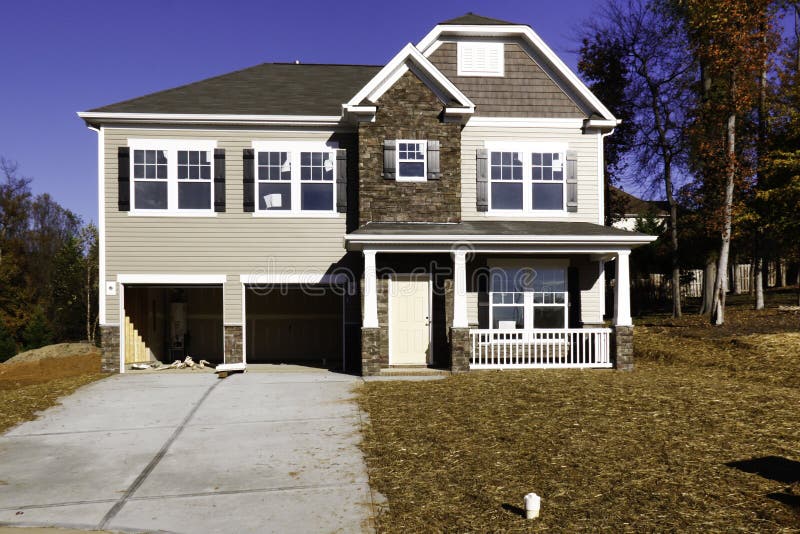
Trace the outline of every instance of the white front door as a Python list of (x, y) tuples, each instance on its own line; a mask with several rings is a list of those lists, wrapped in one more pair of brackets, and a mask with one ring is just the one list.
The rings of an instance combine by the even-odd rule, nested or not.
[(390, 356), (389, 361), (390, 365), (425, 365), (429, 362), (430, 342), (430, 322), (429, 318), (430, 310), (430, 282), (426, 279), (392, 279), (390, 284), (389, 305), (389, 318)]

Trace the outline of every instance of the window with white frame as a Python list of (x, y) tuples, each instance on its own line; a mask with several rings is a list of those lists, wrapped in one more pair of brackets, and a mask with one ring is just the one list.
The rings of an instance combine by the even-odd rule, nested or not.
[(133, 155), (131, 161), (132, 173), (131, 189), (133, 213), (155, 213), (198, 214), (213, 213), (212, 156), (215, 142), (206, 142), (167, 140), (128, 140)]
[(520, 268), (494, 267), (490, 270), (489, 290), (490, 324), (492, 329), (534, 329), (567, 328), (567, 304), (566, 269), (562, 267), (524, 267)]
[(258, 145), (254, 144), (257, 152), (256, 163), (256, 190), (258, 211), (264, 213), (276, 212), (289, 213), (335, 213), (335, 155), (333, 150), (322, 144), (308, 144), (304, 143), (275, 145), (264, 144)]
[(396, 142), (397, 158), (397, 172), (396, 179), (400, 181), (404, 180), (413, 181), (421, 181), (426, 180), (427, 174), (427, 162), (426, 158), (427, 150), (427, 142), (422, 140), (399, 140)]
[(490, 182), (489, 193), (489, 203), (490, 211), (505, 213), (535, 213), (565, 211), (565, 150), (560, 147), (536, 147), (535, 145), (507, 147), (499, 145), (489, 149)]

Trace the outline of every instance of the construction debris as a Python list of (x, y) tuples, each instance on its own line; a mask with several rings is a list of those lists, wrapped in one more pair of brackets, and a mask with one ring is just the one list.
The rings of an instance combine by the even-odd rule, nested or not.
[(208, 367), (213, 368), (213, 365), (209, 362), (205, 360), (200, 360), (199, 362), (195, 362), (191, 356), (187, 356), (183, 361), (179, 360), (175, 360), (171, 365), (163, 365), (159, 362), (157, 362), (151, 367), (157, 371), (162, 371), (172, 369), (204, 369)]

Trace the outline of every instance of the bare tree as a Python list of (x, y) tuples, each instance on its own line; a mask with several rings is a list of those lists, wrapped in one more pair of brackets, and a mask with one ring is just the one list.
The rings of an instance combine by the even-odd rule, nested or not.
[[(696, 80), (696, 68), (679, 19), (669, 16), (658, 0), (612, 0), (605, 8), (584, 39), (595, 44), (595, 49), (612, 46), (623, 51), (623, 64), (625, 68), (626, 100), (630, 103), (635, 132), (629, 155), (634, 163), (635, 179), (644, 187), (666, 197), (669, 207), (668, 228), (671, 250), (673, 316), (681, 317), (678, 203), (676, 195), (682, 171), (685, 167), (687, 150), (684, 134), (690, 103), (694, 97), (692, 87)], [(593, 50), (585, 45), (582, 50)], [(592, 60), (583, 56), (582, 61)]]

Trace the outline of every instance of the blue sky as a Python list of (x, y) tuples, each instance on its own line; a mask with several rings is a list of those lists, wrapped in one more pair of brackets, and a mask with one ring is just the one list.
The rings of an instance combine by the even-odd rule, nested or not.
[(416, 43), (438, 22), (472, 11), (483, 15), (528, 24), (574, 69), (577, 28), (599, 3), (588, 0), (562, 0), (558, 2), (535, 0), (356, 2), (215, 1), (139, 0), (132, 2), (85, 0), (6, 0), (0, 10), (4, 22), (0, 34), (0, 56), (3, 71), (0, 86), (0, 155), (19, 163), (23, 174), (34, 178), (33, 188), (36, 193), (49, 192), (58, 202), (89, 220), (97, 221), (97, 170), (96, 137), (74, 113), (264, 62), (345, 63), (383, 64), (408, 42)]

